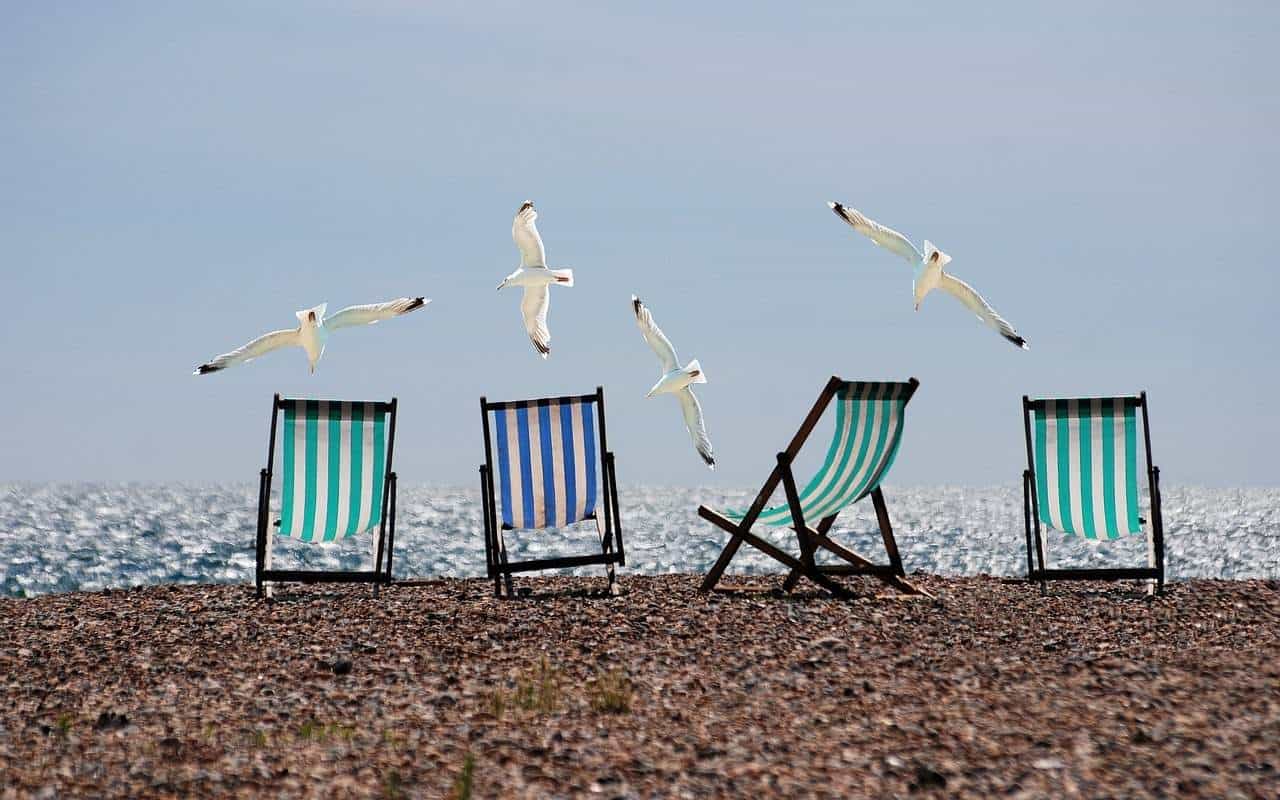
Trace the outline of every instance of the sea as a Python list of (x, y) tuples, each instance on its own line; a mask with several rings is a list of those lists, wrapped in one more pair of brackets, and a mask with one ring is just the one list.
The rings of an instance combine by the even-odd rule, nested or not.
[[(0, 485), (0, 596), (14, 597), (171, 583), (250, 583), (253, 576), (257, 486), (249, 484), (18, 484)], [(905, 569), (949, 576), (970, 575), (1022, 576), (1026, 568), (1021, 487), (885, 487), (884, 491)], [(1280, 489), (1163, 488), (1167, 575), (1171, 578), (1280, 578)], [(697, 506), (744, 507), (752, 500), (752, 491), (635, 486), (621, 490), (620, 505), (627, 561), (620, 574), (700, 573), (709, 568), (728, 537), (696, 515)], [(479, 577), (486, 571), (478, 490), (435, 486), (399, 487), (394, 569), (396, 578)], [(1053, 566), (1145, 566), (1147, 545), (1141, 536), (1101, 544), (1051, 532), (1048, 555)], [(361, 536), (327, 545), (275, 538), (275, 567), (357, 569), (369, 565), (371, 537)], [(591, 552), (598, 544), (593, 523), (559, 530), (507, 534), (506, 541), (512, 558)], [(832, 535), (852, 548), (882, 561), (884, 553), (871, 503), (863, 502), (843, 513)], [(781, 565), (746, 545), (732, 561), (731, 574), (779, 573)], [(767, 537), (795, 552), (794, 532), (776, 528)], [(582, 575), (601, 574), (600, 566), (563, 571)]]

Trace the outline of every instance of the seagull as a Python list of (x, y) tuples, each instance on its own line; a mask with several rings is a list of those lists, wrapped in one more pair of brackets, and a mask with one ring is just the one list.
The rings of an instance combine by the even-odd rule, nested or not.
[(329, 333), (342, 328), (371, 324), (412, 312), (423, 307), (432, 300), (422, 297), (405, 297), (383, 303), (352, 306), (326, 317), (326, 303), (296, 312), (300, 324), (295, 328), (267, 333), (232, 351), (221, 355), (197, 367), (193, 374), (202, 375), (220, 371), (234, 365), (247, 362), (274, 350), (291, 346), (301, 347), (306, 353), (312, 375), (323, 353)]
[(521, 266), (498, 285), (498, 291), (509, 285), (523, 287), (521, 310), (525, 328), (537, 352), (545, 359), (550, 355), (550, 334), (547, 322), (550, 297), (549, 286), (552, 282), (567, 287), (573, 287), (573, 269), (550, 269), (546, 266), (545, 249), (535, 224), (538, 215), (531, 201), (525, 201), (516, 213), (512, 227), (512, 236), (521, 256)]
[(926, 294), (936, 288), (940, 288), (955, 297), (975, 314), (980, 321), (997, 331), (1004, 338), (1024, 350), (1029, 349), (1026, 340), (1004, 319), (967, 283), (943, 271), (943, 267), (951, 261), (951, 257), (925, 239), (923, 254), (903, 235), (866, 217), (855, 209), (833, 202), (828, 202), (829, 207), (855, 230), (871, 239), (874, 243), (902, 257), (914, 266), (914, 301), (917, 312)]
[(686, 426), (698, 453), (708, 467), (714, 470), (715, 461), (711, 443), (707, 434), (701, 407), (691, 388), (691, 384), (708, 382), (697, 359), (693, 359), (684, 367), (680, 367), (676, 353), (670, 341), (657, 326), (650, 312), (636, 296), (632, 295), (631, 301), (638, 326), (645, 340), (658, 356), (664, 374), (648, 393), (646, 397), (664, 393), (674, 394), (680, 402)]

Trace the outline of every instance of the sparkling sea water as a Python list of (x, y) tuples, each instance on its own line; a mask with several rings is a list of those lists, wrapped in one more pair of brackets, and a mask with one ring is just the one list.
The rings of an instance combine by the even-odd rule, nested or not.
[[(249, 583), (254, 571), (256, 485), (83, 484), (12, 484), (0, 486), (0, 596), (16, 596), (161, 583)], [(896, 538), (906, 569), (944, 575), (1023, 575), (1026, 569), (1021, 488), (884, 487)], [(1170, 578), (1280, 578), (1280, 489), (1167, 488), (1163, 489), (1167, 569)], [(697, 505), (740, 507), (749, 504), (753, 492), (633, 486), (622, 490), (620, 500), (627, 564), (621, 575), (706, 571), (728, 537), (696, 516)], [(400, 487), (394, 571), (398, 578), (483, 576), (485, 564), (478, 490), (430, 486)], [(1050, 533), (1050, 559), (1056, 566), (1145, 566), (1144, 537), (1099, 544)], [(275, 567), (358, 568), (369, 561), (369, 537), (357, 537), (330, 545), (307, 544), (276, 538)], [(589, 523), (562, 531), (509, 533), (506, 544), (514, 557), (539, 557), (567, 551), (586, 552), (596, 543), (595, 526)], [(843, 513), (833, 536), (878, 561), (885, 560), (871, 503), (865, 501)], [(773, 573), (782, 567), (750, 546), (743, 546), (730, 568), (740, 573)], [(794, 533), (778, 528), (768, 538), (794, 552)], [(598, 566), (565, 571), (578, 574), (603, 574)]]

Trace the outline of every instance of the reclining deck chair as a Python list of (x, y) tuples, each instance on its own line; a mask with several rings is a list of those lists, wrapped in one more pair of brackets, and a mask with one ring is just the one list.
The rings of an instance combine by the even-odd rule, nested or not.
[[(1146, 392), (1135, 396), (1078, 399), (1022, 398), (1028, 465), (1023, 476), (1025, 526), (1029, 581), (1039, 581), (1043, 592), (1048, 580), (1116, 580), (1133, 579), (1153, 581), (1154, 592), (1162, 592), (1164, 580), (1164, 553), (1159, 471), (1152, 463)], [(1095, 541), (1118, 539), (1123, 535), (1144, 533), (1139, 499), (1138, 432), (1137, 411), (1140, 407), (1150, 495), (1150, 523), (1146, 530), (1148, 565), (1143, 568), (1051, 569), (1046, 567), (1048, 543), (1042, 526)]]
[[(610, 593), (616, 593), (614, 565), (625, 564), (617, 497), (614, 454), (607, 449), (603, 392), (599, 386), (594, 394), (508, 402), (490, 402), (481, 397), (486, 462), (480, 467), (487, 574), (494, 583), (495, 596), (501, 597), (504, 582), (508, 597), (514, 597), (513, 573), (596, 564), (606, 565)], [(595, 520), (601, 552), (512, 562), (508, 560), (504, 532), (564, 527), (586, 520)], [(496, 510), (500, 500), (501, 518)], [(495, 471), (499, 480), (495, 490)]]
[[(278, 393), (273, 400), (267, 467), (260, 472), (256, 551), (256, 587), (259, 598), (269, 582), (369, 582), (374, 584), (391, 583), (396, 509), (396, 475), (392, 470), (397, 402), (351, 402), (284, 399)], [(308, 542), (329, 543), (373, 531), (378, 533), (371, 540), (372, 569), (357, 571), (272, 569), (272, 538), (267, 534), (274, 524), (278, 535)], [(281, 438), (282, 481), (280, 518), (272, 525), (269, 521), (277, 426), (282, 411)]]
[[(699, 515), (733, 535), (700, 586), (703, 592), (713, 590), (743, 541), (791, 568), (782, 588), (789, 592), (803, 576), (838, 596), (850, 595), (831, 575), (872, 575), (908, 594), (928, 594), (906, 581), (880, 485), (897, 453), (903, 429), (905, 407), (919, 384), (914, 377), (906, 383), (874, 382), (851, 382), (832, 377), (785, 451), (777, 454), (777, 463), (749, 509), (718, 512), (701, 505)], [(827, 537), (841, 510), (870, 494), (890, 563), (878, 565)], [(822, 467), (803, 489), (798, 492), (791, 465), (832, 399), (837, 399), (834, 434)], [(795, 530), (801, 554), (799, 559), (750, 531), (756, 523), (777, 527), (789, 526)], [(814, 554), (820, 547), (847, 563), (832, 565), (815, 564)], [(780, 482), (784, 487), (786, 504), (764, 507)]]

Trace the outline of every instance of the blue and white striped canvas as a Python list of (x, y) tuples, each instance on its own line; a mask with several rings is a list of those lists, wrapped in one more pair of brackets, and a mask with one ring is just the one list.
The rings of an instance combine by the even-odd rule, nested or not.
[(597, 498), (597, 475), (599, 463), (596, 438), (595, 400), (557, 400), (529, 401), (493, 411), (496, 469), (499, 480), (498, 490), (503, 524), (511, 529), (531, 529), (566, 526), (595, 514)]

